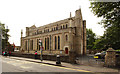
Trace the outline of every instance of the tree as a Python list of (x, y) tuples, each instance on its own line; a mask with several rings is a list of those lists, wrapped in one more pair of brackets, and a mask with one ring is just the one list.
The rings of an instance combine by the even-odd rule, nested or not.
[(9, 45), (9, 44), (8, 40), (10, 35), (8, 34), (9, 30), (10, 29), (5, 29), (5, 24), (0, 23), (1, 28), (2, 32), (2, 38), (3, 36), (2, 43), (2, 48), (4, 52), (5, 48), (7, 49), (7, 45)]
[(113, 47), (115, 49), (120, 49), (120, 45), (119, 47), (120, 43), (120, 36), (119, 38), (120, 32), (120, 1), (118, 2), (91, 2), (91, 4), (90, 8), (91, 8), (93, 13), (96, 15), (98, 16), (96, 17), (103, 17), (103, 18), (99, 24), (102, 24), (106, 30), (104, 35), (103, 36), (103, 37), (106, 42), (105, 41), (106, 44), (104, 45), (111, 47)]
[(94, 37), (96, 37), (95, 33), (93, 33), (92, 29), (86, 29), (87, 41), (87, 49), (93, 49), (94, 43), (96, 38)]

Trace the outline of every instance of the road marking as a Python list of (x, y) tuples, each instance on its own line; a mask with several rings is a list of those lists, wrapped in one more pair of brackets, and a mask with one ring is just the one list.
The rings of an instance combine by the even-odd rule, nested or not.
[[(57, 68), (67, 69), (67, 70), (75, 70), (75, 71), (80, 71), (80, 72), (91, 72), (91, 71), (87, 71), (87, 70), (73, 69), (74, 68), (60, 67), (60, 66), (48, 65), (49, 64), (37, 63), (42, 65), (45, 65), (45, 66), (57, 67)], [(33, 62), (25, 61), (23, 60), (21, 61), (22, 63), (26, 64), (26, 63), (33, 63), (36, 64), (36, 63)], [(26, 67), (26, 66), (20, 66), (21, 68), (30, 68), (30, 67)], [(23, 61), (23, 62), (22, 61)]]
[(19, 66), (22, 68), (26, 69), (31, 68), (31, 66), (27, 67), (28, 66)]
[(69, 70), (73, 70), (83, 72), (90, 72), (92, 71), (83, 70), (70, 68), (57, 66), (50, 65), (44, 64), (43, 64), (42, 65), (54, 67), (65, 69)]

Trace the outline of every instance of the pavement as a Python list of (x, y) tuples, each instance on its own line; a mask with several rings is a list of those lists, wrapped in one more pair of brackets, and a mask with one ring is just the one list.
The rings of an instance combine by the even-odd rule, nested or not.
[[(81, 65), (71, 64), (69, 63), (61, 62), (61, 66), (58, 67), (62, 67), (66, 68), (70, 69), (68, 68), (75, 70), (79, 70), (77, 71), (81, 70), (82, 71), (83, 70), (85, 72), (117, 72), (120, 70), (111, 68), (103, 67), (96, 67)], [(22, 60), (32, 62), (41, 63), (49, 65), (57, 66), (56, 63), (56, 61), (44, 60), (43, 59), (42, 63), (40, 59), (34, 59), (19, 57), (15, 57), (9, 56), (11, 57), (7, 57), (11, 59)]]

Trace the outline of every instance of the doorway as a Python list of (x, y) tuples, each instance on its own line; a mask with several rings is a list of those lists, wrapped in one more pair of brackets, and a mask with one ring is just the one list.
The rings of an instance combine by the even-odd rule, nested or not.
[(65, 54), (68, 54), (68, 48), (66, 46), (65, 50)]

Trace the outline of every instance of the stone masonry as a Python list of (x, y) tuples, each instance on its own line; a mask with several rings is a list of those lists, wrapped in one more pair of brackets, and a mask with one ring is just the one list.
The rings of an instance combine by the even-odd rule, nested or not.
[(81, 55), (86, 54), (86, 20), (83, 20), (82, 16), (81, 9), (79, 9), (75, 11), (75, 15), (73, 18), (70, 12), (70, 17), (66, 19), (62, 20), (52, 23), (48, 24), (43, 26), (37, 27), (34, 25), (30, 27), (26, 27), (26, 36), (24, 37), (22, 37), (23, 31), (21, 31), (21, 51), (24, 51), (26, 53), (35, 53), (33, 52), (37, 51), (39, 52), (41, 48), (40, 48), (39, 44), (39, 40), (42, 40), (43, 52), (43, 54), (56, 54), (69, 55), (69, 51), (75, 51), (76, 56), (77, 55)]

